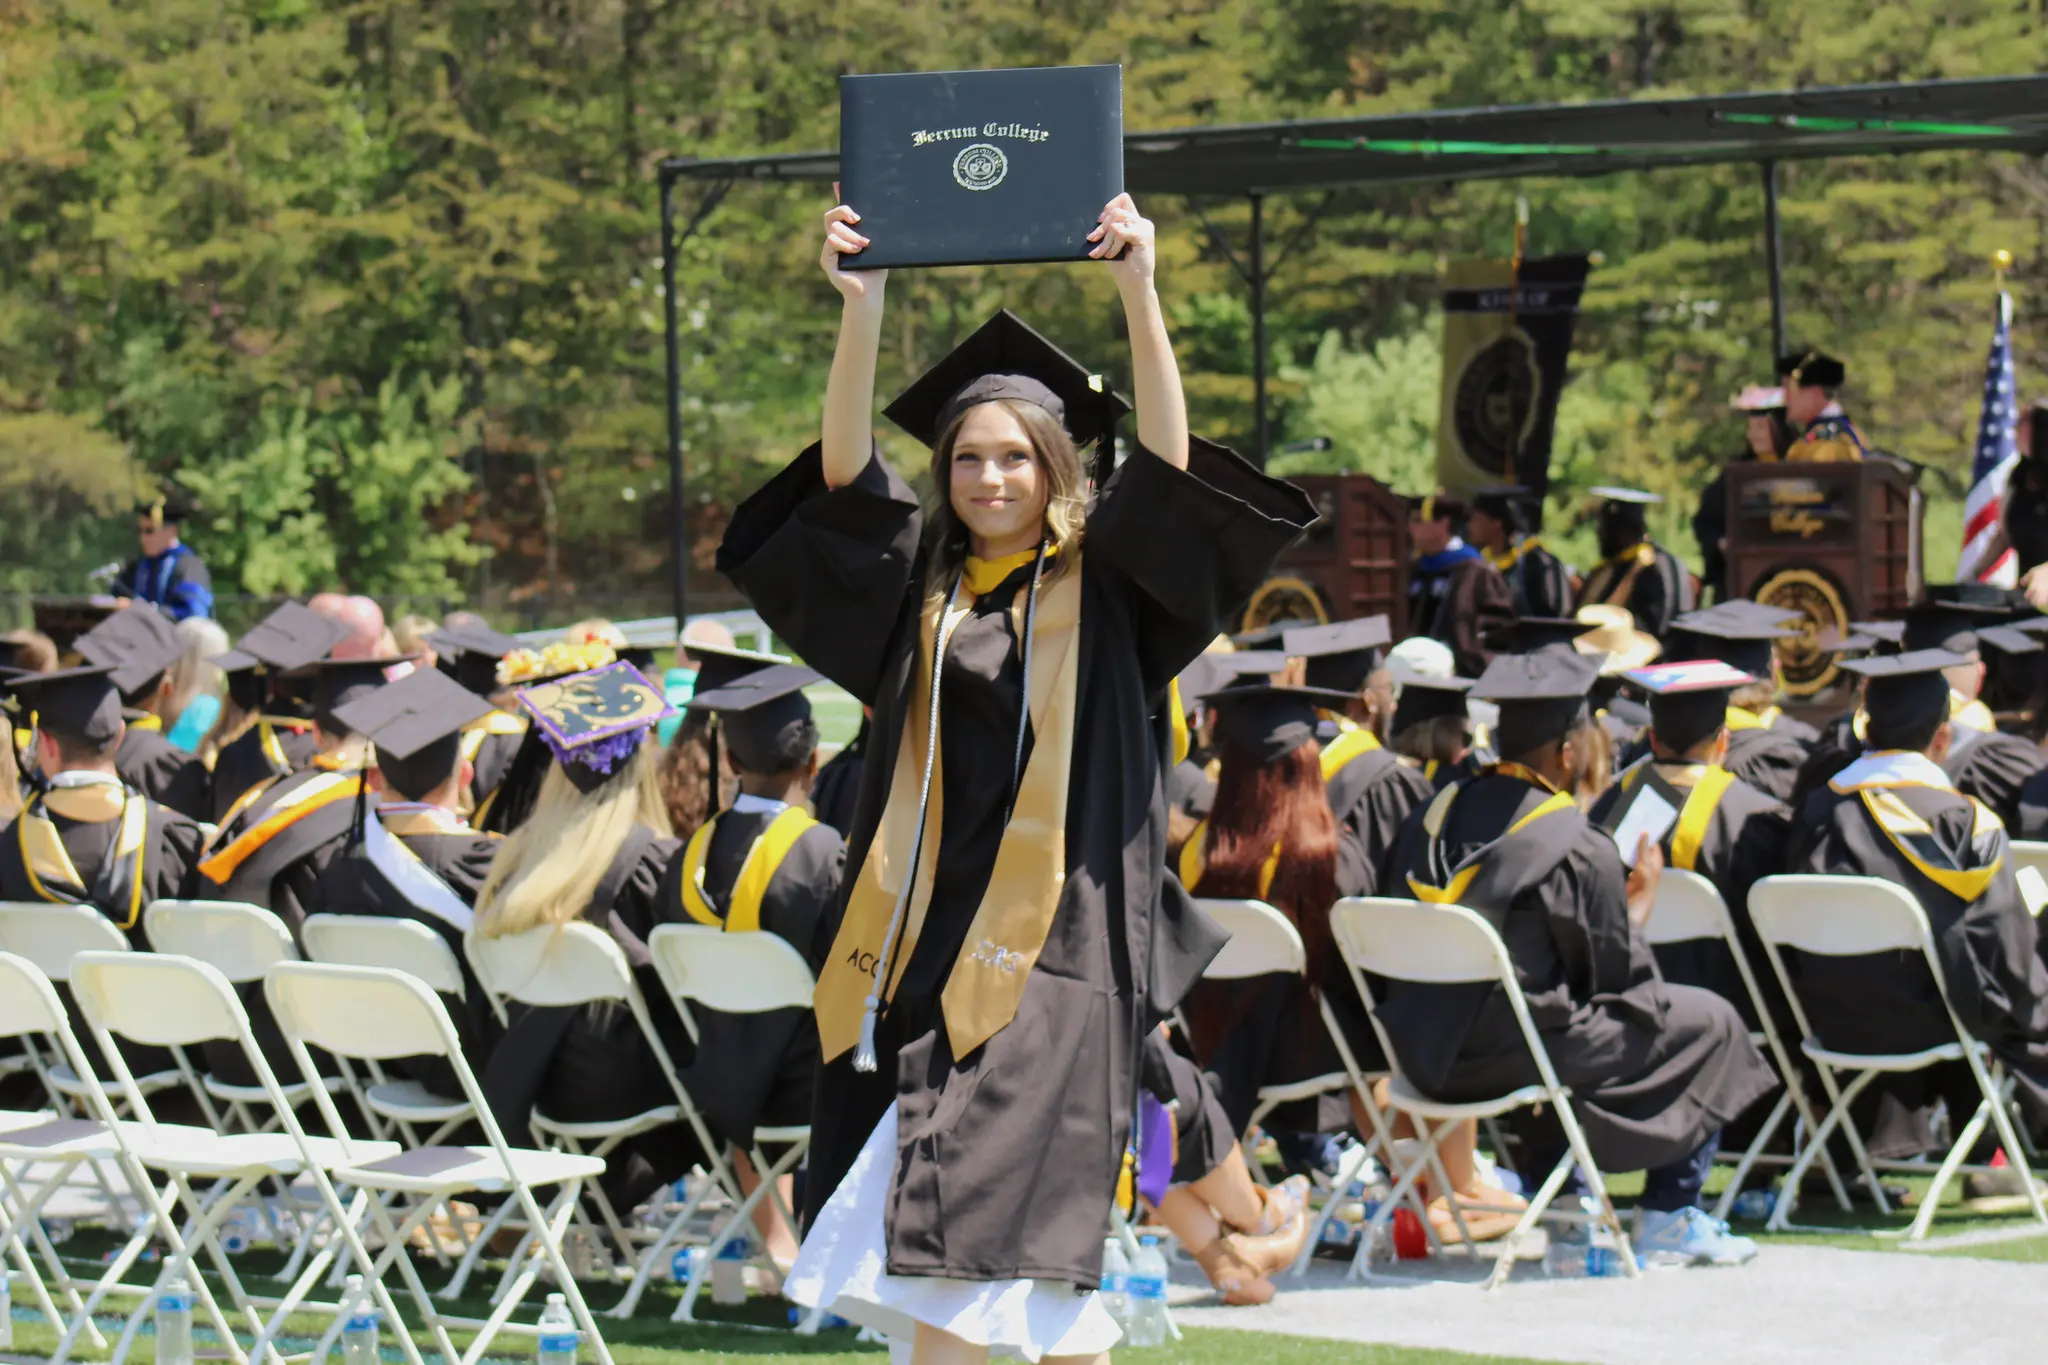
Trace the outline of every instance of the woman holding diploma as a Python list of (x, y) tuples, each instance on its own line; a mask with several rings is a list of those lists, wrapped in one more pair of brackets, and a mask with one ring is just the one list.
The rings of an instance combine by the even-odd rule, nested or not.
[(815, 1106), (804, 1250), (785, 1292), (911, 1343), (919, 1365), (1007, 1355), (1091, 1359), (1108, 1351), (1119, 1329), (1092, 1292), (1130, 1129), (1138, 1045), (1198, 975), (1221, 941), (1164, 871), (1164, 691), (1264, 577), (1272, 560), (1314, 517), (1304, 496), (1188, 433), (1182, 390), (1154, 286), (1154, 227), (1120, 194), (1090, 237), (1119, 287), (1131, 339), (1139, 447), (1093, 496), (1077, 445), (1110, 439), (1122, 405), (1097, 379), (1006, 312), (991, 321), (895, 402), (887, 415), (932, 448), (933, 504), (926, 508), (879, 456), (872, 435), (872, 396), (887, 276), (842, 270), (840, 257), (867, 245), (850, 206), (827, 213), (822, 265), (844, 303), (820, 441), (737, 510), (718, 563), (801, 658), (873, 708), (869, 753), (849, 842), (842, 920), (817, 986), (822, 1066)]

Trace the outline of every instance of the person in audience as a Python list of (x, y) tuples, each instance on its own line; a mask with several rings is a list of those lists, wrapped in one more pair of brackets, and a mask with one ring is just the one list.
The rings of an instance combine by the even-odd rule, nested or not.
[(1417, 677), (1401, 683), (1390, 728), (1393, 749), (1400, 757), (1413, 763), (1430, 787), (1431, 794), (1456, 781), (1469, 780), (1492, 761), (1491, 752), (1475, 746), (1467, 696), (1474, 680), (1454, 677)]
[(192, 511), (185, 497), (174, 495), (150, 497), (136, 505), (140, 554), (124, 566), (111, 587), (124, 607), (136, 601), (153, 607), (173, 621), (212, 615), (214, 600), (209, 570), (196, 552), (180, 540), (181, 527)]
[(209, 821), (223, 826), (266, 786), (306, 767), (320, 748), (312, 717), (311, 666), (342, 640), (343, 627), (297, 603), (285, 603), (244, 634), (237, 647), (214, 660), (226, 676), (227, 692), (222, 718), (208, 742), (214, 749)]
[(1590, 490), (1601, 499), (1597, 514), (1598, 543), (1602, 561), (1585, 578), (1578, 601), (1580, 606), (1599, 604), (1625, 607), (1631, 612), (1636, 627), (1661, 641), (1676, 617), (1693, 609), (1694, 593), (1691, 576), (1679, 560), (1649, 537), (1646, 508), (1664, 502), (1661, 496), (1641, 490), (1609, 486)]
[[(736, 779), (719, 738), (720, 716), (711, 710), (686, 711), (681, 725), (672, 731), (661, 756), (661, 786), (676, 838), (686, 841), (731, 799)], [(788, 661), (780, 657), (713, 643), (714, 633), (704, 630), (691, 638), (695, 669), (691, 693), (720, 690), (756, 672)], [(729, 632), (716, 628), (729, 641)]]
[(110, 677), (123, 696), (125, 729), (115, 758), (122, 780), (159, 803), (194, 819), (206, 814), (211, 777), (197, 758), (174, 747), (164, 735), (161, 708), (170, 700), (169, 670), (185, 655), (184, 644), (170, 619), (146, 604), (117, 611), (74, 643), (86, 663), (111, 667)]
[[(670, 864), (658, 896), (670, 919), (738, 932), (764, 931), (781, 937), (800, 953), (815, 975), (835, 934), (845, 846), (836, 831), (807, 814), (803, 801), (817, 773), (817, 728), (802, 689), (822, 676), (807, 668), (780, 663), (752, 672), (722, 688), (694, 691), (690, 709), (714, 714), (739, 787), (731, 806), (700, 825)], [(699, 1029), (695, 1057), (680, 1075), (714, 1135), (744, 1154), (756, 1128), (806, 1124), (819, 1060), (816, 1023), (807, 1009), (738, 1016), (692, 1006)], [(765, 1201), (757, 1218), (770, 1256), (784, 1270), (796, 1259), (798, 1240), (771, 1203)], [(734, 1162), (749, 1189), (757, 1175), (743, 1154)], [(783, 1199), (789, 1201), (792, 1183), (784, 1176)]]
[[(1544, 1045), (1602, 1171), (1647, 1170), (1635, 1233), (1637, 1251), (1658, 1263), (1735, 1263), (1753, 1257), (1755, 1244), (1732, 1235), (1698, 1203), (1722, 1127), (1778, 1083), (1732, 1005), (1711, 992), (1662, 982), (1641, 929), (1654, 901), (1662, 860), (1655, 843), (1644, 837), (1628, 870), (1611, 839), (1588, 822), (1569, 790), (1594, 721), (1586, 698), (1600, 673), (1597, 659), (1551, 652), (1499, 657), (1474, 686), (1472, 696), (1499, 704), (1498, 764), (1476, 779), (1445, 789), (1405, 827), (1392, 864), (1406, 893), (1425, 902), (1461, 905), (1489, 919), (1507, 944)], [(1450, 1102), (1496, 1097), (1537, 1081), (1537, 1072), (1504, 995), (1494, 985), (1388, 983), (1376, 1008), (1404, 1077), (1422, 1093)], [(1555, 1129), (1543, 1131), (1524, 1110), (1515, 1120), (1531, 1149), (1528, 1170), (1547, 1174), (1564, 1145)]]
[[(661, 882), (676, 848), (657, 779), (657, 748), (647, 742), (655, 724), (670, 711), (655, 684), (620, 660), (574, 678), (523, 686), (516, 695), (551, 758), (530, 815), (502, 841), (477, 900), (474, 933), (489, 940), (583, 920), (608, 930), (636, 964), (648, 963), (645, 942), (654, 925), (681, 917), (660, 896)], [(622, 1009), (516, 1007), (483, 1077), (488, 1098), (506, 1132), (524, 1132), (535, 1109), (559, 1120), (601, 1121), (629, 1117), (676, 1102), (666, 1074), (631, 1013)], [(626, 1140), (609, 1153), (602, 1186), (616, 1209), (632, 1209), (663, 1184), (685, 1173), (701, 1148), (687, 1124), (670, 1124)], [(674, 1010), (651, 1010), (672, 1063), (690, 1062), (691, 1046)], [(637, 969), (643, 993), (658, 1001), (662, 993), (650, 968)]]
[[(1808, 798), (1795, 822), (1790, 871), (1878, 877), (1910, 890), (1927, 915), (1955, 1014), (1972, 1036), (1989, 1046), (2016, 1081), (2023, 1110), (2037, 1128), (2048, 1113), (2048, 976), (2040, 926), (2020, 896), (2004, 827), (1985, 801), (1962, 792), (1946, 761), (1963, 725), (1954, 717), (1951, 687), (1967, 657), (1947, 650), (1922, 649), (1843, 664), (1865, 679), (1865, 751)], [(1828, 958), (1788, 951), (1788, 969), (1814, 1029), (1826, 1045), (1864, 1053), (1909, 1053), (1955, 1041), (1936, 983), (1920, 963), (1902, 954)], [(1937, 1100), (1946, 1100), (1951, 1121), (1960, 1125), (1980, 1102), (1968, 1068), (1959, 1063), (1881, 1077), (1857, 1114), (1873, 1156), (1898, 1158), (1934, 1148), (1926, 1113)]]
[(1503, 646), (1515, 617), (1511, 590), (1499, 571), (1457, 533), (1467, 511), (1463, 502), (1441, 491), (1410, 499), (1409, 530), (1415, 558), (1409, 569), (1408, 620), (1410, 633), (1436, 639), (1449, 646), (1460, 672), (1476, 672)]
[(1793, 435), (1783, 458), (1789, 462), (1834, 462), (1857, 461), (1869, 457), (1873, 451), (1837, 399), (1846, 381), (1846, 364), (1840, 359), (1811, 348), (1781, 355), (1776, 366), (1784, 398), (1784, 417)]
[(176, 626), (184, 651), (168, 676), (169, 697), (163, 712), (170, 725), (165, 737), (178, 751), (196, 756), (208, 771), (207, 798), (210, 807), (213, 752), (202, 750), (203, 740), (212, 732), (222, 712), (225, 677), (214, 659), (228, 652), (228, 638), (223, 628), (209, 617), (190, 617)]
[(444, 628), (430, 618), (414, 613), (409, 613), (391, 624), (390, 631), (395, 653), (418, 659), (423, 666), (434, 666), (439, 661), (432, 637)]
[(22, 672), (43, 673), (56, 671), (59, 663), (59, 653), (50, 637), (34, 629), (18, 629), (0, 633), (0, 667)]
[(1728, 734), (1724, 766), (1732, 775), (1779, 802), (1788, 800), (1820, 734), (1778, 710), (1779, 674), (1775, 641), (1799, 634), (1783, 625), (1784, 613), (1738, 598), (1678, 618), (1669, 639), (1665, 657), (1674, 660), (1717, 660), (1752, 677), (1752, 682), (1732, 693), (1723, 722)]
[(330, 657), (346, 661), (392, 656), (396, 654), (395, 642), (387, 628), (382, 609), (376, 601), (368, 597), (329, 592), (317, 594), (305, 604), (310, 610), (331, 620), (343, 628), (344, 634), (330, 652)]
[(1570, 567), (1549, 550), (1529, 528), (1533, 512), (1540, 511), (1540, 500), (1525, 486), (1495, 485), (1476, 490), (1466, 522), (1466, 533), (1471, 542), (1508, 583), (1515, 616), (1557, 617), (1572, 611), (1576, 579)]
[[(2002, 598), (1983, 601), (1965, 599), (1968, 584), (1954, 589), (1932, 588), (1933, 592), (1957, 592), (1956, 598), (1929, 600), (1908, 610), (1902, 648), (1907, 651), (1941, 649), (1962, 657), (1946, 671), (1954, 731), (1942, 764), (1958, 791), (1983, 801), (2008, 828), (2019, 824), (2020, 794), (2028, 779), (2044, 767), (2040, 746), (2020, 736), (2002, 732), (1981, 698), (1987, 674), (1986, 652), (2010, 632), (1999, 625), (2010, 613)], [(2024, 636), (2018, 636), (2018, 645), (2032, 643)]]
[(25, 795), (23, 776), (16, 757), (15, 737), (16, 730), (8, 711), (12, 704), (12, 694), (8, 687), (9, 680), (16, 676), (14, 670), (0, 668), (0, 827), (10, 824), (21, 811)]
[[(489, 833), (508, 834), (520, 827), (532, 814), (544, 782), (556, 764), (552, 749), (539, 729), (529, 726), (492, 793), (479, 803), (471, 817), (472, 826)], [(610, 644), (588, 641), (573, 644), (561, 639), (539, 649), (519, 648), (504, 656), (496, 667), (497, 686), (508, 689), (536, 686), (609, 666), (619, 658)]]
[(467, 613), (452, 614), (447, 624), (424, 637), (434, 653), (436, 668), (489, 705), (469, 723), (463, 734), (462, 755), (471, 766), (473, 776), (467, 790), (467, 810), (481, 810), (503, 781), (529, 728), (524, 716), (508, 709), (507, 690), (497, 679), (502, 661), (520, 648), (518, 642)]

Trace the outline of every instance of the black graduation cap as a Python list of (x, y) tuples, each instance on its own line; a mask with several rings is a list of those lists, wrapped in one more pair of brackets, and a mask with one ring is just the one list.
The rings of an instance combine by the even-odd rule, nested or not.
[(1909, 652), (1936, 649), (1967, 653), (1977, 650), (1979, 633), (1984, 627), (2002, 623), (2010, 613), (2006, 607), (1985, 602), (1958, 600), (1927, 600), (1906, 609), (1902, 647)]
[(157, 681), (182, 655), (185, 649), (172, 622), (148, 603), (137, 603), (113, 613), (74, 642), (74, 646), (88, 664), (110, 667), (112, 682), (126, 700), (134, 700), (154, 686)]
[(1413, 726), (1443, 717), (1468, 718), (1467, 694), (1474, 686), (1474, 680), (1461, 678), (1422, 678), (1410, 679), (1402, 684), (1389, 729), (1397, 737)]
[(1673, 620), (1674, 638), (1666, 638), (1666, 656), (1673, 660), (1717, 660), (1754, 677), (1751, 681), (1772, 676), (1776, 640), (1798, 637), (1799, 632), (1776, 623), (1772, 610), (1754, 611), (1726, 610), (1728, 603), (1711, 609), (1684, 614)]
[(1971, 661), (1966, 656), (1947, 649), (1932, 648), (1841, 662), (1841, 667), (1866, 679), (1864, 706), (1873, 727), (1887, 730), (1915, 728), (1949, 716), (1950, 686), (1942, 670)]
[(1199, 709), (1205, 695), (1226, 685), (1235, 675), (1220, 665), (1220, 661), (1230, 656), (1206, 653), (1199, 656), (1180, 673), (1176, 680), (1180, 705), (1184, 715), (1193, 716)]
[(798, 730), (812, 722), (812, 707), (801, 689), (821, 680), (823, 675), (809, 668), (785, 662), (754, 671), (727, 685), (711, 691), (697, 690), (689, 703), (689, 709), (717, 712), (728, 749), (738, 769), (766, 776), (785, 768), (786, 749)]
[[(1907, 625), (1903, 620), (1873, 620), (1869, 621), (1853, 621), (1849, 623), (1853, 639), (1858, 637), (1869, 642), (1860, 647), (1880, 653), (1898, 653), (1902, 648)], [(1846, 650), (1855, 647), (1846, 639), (1840, 647)]]
[(1843, 361), (1816, 349), (1788, 353), (1778, 358), (1776, 366), (1777, 376), (1804, 385), (1831, 389), (1839, 387), (1845, 382), (1846, 368)]
[(1278, 761), (1316, 738), (1319, 709), (1341, 707), (1350, 701), (1350, 694), (1328, 689), (1263, 685), (1225, 688), (1204, 698), (1216, 711), (1215, 731), (1219, 747), (1234, 750), (1262, 764)]
[(485, 699), (437, 669), (417, 669), (397, 681), (373, 688), (334, 709), (334, 721), (349, 732), (368, 738), (376, 747), (377, 765), (389, 786), (408, 799), (418, 799), (450, 778), (459, 764), (461, 730), (493, 709)]
[(1757, 676), (1726, 660), (1716, 658), (1656, 665), (1626, 672), (1625, 679), (1650, 694), (1650, 722), (1657, 738), (1669, 749), (1682, 753), (1709, 739), (1725, 726), (1728, 702), (1734, 691), (1762, 680)]
[(1512, 530), (1524, 530), (1528, 523), (1527, 508), (1537, 499), (1534, 490), (1522, 485), (1496, 484), (1474, 489), (1471, 500), (1471, 510), (1483, 513), (1501, 522)]
[(1231, 642), (1239, 651), (1260, 649), (1280, 645), (1288, 630), (1298, 628), (1305, 623), (1290, 620), (1274, 622), (1235, 633), (1230, 636)]
[(1405, 496), (1403, 500), (1412, 519), (1420, 521), (1448, 520), (1455, 524), (1463, 522), (1468, 510), (1465, 500), (1441, 488), (1422, 494)]
[(121, 697), (112, 676), (115, 670), (111, 665), (88, 665), (49, 673), (16, 675), (8, 683), (17, 712), (34, 712), (39, 728), (59, 736), (99, 746), (112, 742), (122, 731)]
[(285, 603), (244, 634), (234, 649), (215, 660), (228, 673), (260, 665), (278, 673), (302, 669), (326, 656), (348, 633), (345, 626), (296, 602)]
[(928, 447), (935, 448), (946, 430), (970, 406), (1000, 399), (1016, 399), (1040, 406), (1061, 422), (1079, 448), (1111, 440), (1120, 418), (1132, 408), (1103, 380), (1006, 309), (998, 312), (888, 405), (883, 414)]
[(1554, 650), (1531, 654), (1497, 655), (1471, 689), (1470, 697), (1497, 703), (1500, 712), (1496, 747), (1504, 756), (1522, 755), (1567, 735), (1580, 725), (1588, 712), (1587, 696), (1600, 677), (1602, 657)]
[(1385, 649), (1392, 640), (1387, 616), (1376, 615), (1326, 626), (1300, 626), (1285, 630), (1282, 639), (1285, 656), (1306, 658), (1305, 684), (1355, 694), (1380, 663)]
[(1517, 651), (1524, 654), (1532, 654), (1549, 650), (1575, 651), (1574, 640), (1593, 629), (1573, 617), (1558, 618), (1529, 616), (1519, 618), (1515, 624), (1514, 641)]
[(386, 671), (397, 664), (408, 661), (412, 656), (393, 656), (380, 658), (343, 660), (323, 659), (311, 663), (311, 700), (314, 718), (322, 729), (335, 734), (346, 733), (346, 726), (338, 714), (342, 708), (386, 685)]
[(1272, 676), (1280, 673), (1286, 668), (1288, 657), (1284, 652), (1273, 650), (1242, 650), (1231, 653), (1211, 656), (1216, 662), (1214, 666), (1219, 676), (1218, 687), (1258, 686), (1267, 684)]
[(2044, 647), (2040, 640), (2033, 634), (2008, 625), (1984, 627), (1976, 633), (1980, 645), (2004, 655), (2018, 657), (2041, 652)]
[(189, 519), (194, 510), (191, 500), (180, 491), (173, 490), (138, 500), (134, 510), (138, 518), (147, 521), (156, 529), (166, 524), (177, 524)]
[(692, 642), (686, 651), (699, 664), (692, 694), (717, 690), (751, 674), (773, 666), (789, 664), (791, 660), (777, 655), (713, 646)]
[(437, 667), (466, 689), (483, 697), (502, 690), (495, 675), (499, 661), (522, 646), (515, 638), (497, 631), (480, 621), (465, 621), (429, 634), (427, 641), (437, 653)]

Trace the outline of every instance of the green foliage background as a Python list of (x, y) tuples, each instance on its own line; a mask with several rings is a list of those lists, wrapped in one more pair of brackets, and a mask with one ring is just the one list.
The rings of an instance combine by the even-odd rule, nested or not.
[[(76, 589), (86, 569), (128, 548), (123, 502), (136, 486), (174, 476), (203, 497), (207, 515), (191, 530), (225, 591), (476, 595), (511, 617), (666, 610), (666, 487), (653, 168), (661, 157), (832, 146), (841, 72), (1122, 61), (1129, 127), (2006, 73), (2036, 69), (2048, 32), (2043, 0), (1899, 0), (1860, 8), (1815, 0), (1370, 0), (1055, 0), (996, 8), (954, 0), (123, 0), (0, 0), (0, 496), (0, 591)], [(1338, 196), (1274, 280), (1271, 299), (1280, 439), (1332, 436), (1331, 462), (1411, 485), (1427, 477), (1441, 262), (1507, 250), (1514, 195), (1529, 196), (1533, 251), (1599, 251), (1553, 467), (1568, 485), (1632, 480), (1672, 494), (1665, 530), (1674, 541), (1706, 469), (1740, 444), (1725, 398), (1768, 365), (1759, 190), (1754, 170), (1736, 167), (1570, 181), (1408, 186)], [(1951, 497), (1967, 464), (1991, 308), (1990, 251), (2015, 251), (2022, 386), (2038, 390), (2048, 173), (2038, 159), (1945, 155), (1786, 166), (1783, 180), (1792, 333), (1851, 357), (1851, 404), (1881, 443), (1937, 468)], [(731, 504), (812, 433), (837, 309), (815, 266), (819, 194), (744, 185), (678, 257), (694, 565), (712, 603), (708, 552)], [(1083, 266), (921, 272), (894, 287), (883, 384), (909, 376), (1001, 303), (1116, 373), (1120, 324), (1108, 280)], [(1251, 333), (1242, 287), (1187, 203), (1162, 200), (1163, 278), (1200, 427), (1248, 443)], [(1954, 512), (1939, 500), (1929, 516), (1931, 573), (1952, 564)], [(1210, 220), (1242, 237), (1242, 205), (1207, 203)], [(1313, 204), (1269, 205), (1278, 241)]]

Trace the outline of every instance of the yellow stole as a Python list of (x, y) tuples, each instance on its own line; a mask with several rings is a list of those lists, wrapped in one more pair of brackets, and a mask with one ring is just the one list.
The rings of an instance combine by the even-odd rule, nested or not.
[(1189, 729), (1177, 679), (1169, 683), (1166, 700), (1170, 725), (1172, 752), (1172, 765), (1177, 766), (1187, 758), (1192, 746), (1192, 737)]
[(1533, 536), (1527, 536), (1521, 542), (1511, 545), (1507, 551), (1497, 554), (1491, 551), (1482, 550), (1482, 554), (1492, 566), (1503, 573), (1510, 570), (1529, 552), (1541, 546), (1540, 538)]
[[(19, 850), (32, 892), (46, 902), (79, 903), (90, 891), (72, 861), (53, 822), (41, 812), (45, 807), (64, 817), (84, 823), (104, 823), (118, 818), (122, 822), (110, 855), (117, 863), (124, 858), (132, 862), (126, 918), (116, 920), (124, 930), (134, 927), (143, 905), (144, 844), (148, 833), (147, 801), (136, 799), (124, 788), (98, 784), (76, 788), (57, 788), (33, 797), (17, 821)], [(78, 888), (79, 899), (52, 891), (51, 886)], [(111, 916), (116, 907), (104, 907)]]
[(704, 864), (713, 831), (722, 815), (701, 825), (685, 846), (681, 896), (682, 906), (695, 922), (733, 932), (752, 932), (760, 930), (760, 907), (772, 879), (799, 838), (817, 823), (805, 810), (792, 805), (779, 812), (753, 843), (729, 894), (723, 916), (703, 892)]
[[(1979, 899), (2002, 866), (2002, 856), (1984, 867), (1966, 870), (1937, 864), (1948, 861), (1948, 855), (1933, 841), (1931, 825), (1891, 791), (1875, 785), (1856, 788), (1874, 823), (1914, 868), (1937, 885), (1967, 903)], [(1972, 841), (2001, 826), (1995, 814), (1974, 798), (1969, 798), (1974, 811)]]
[(1327, 783), (1354, 759), (1383, 748), (1371, 731), (1354, 725), (1341, 731), (1339, 735), (1323, 748), (1320, 757), (1321, 780)]
[(1760, 713), (1731, 705), (1726, 709), (1724, 725), (1731, 731), (1762, 730), (1771, 730), (1782, 714), (1781, 708), (1773, 705)]
[(1601, 566), (1601, 570), (1613, 570), (1617, 576), (1615, 581), (1596, 592), (1589, 590), (1588, 598), (1597, 596), (1607, 605), (1625, 605), (1641, 572), (1656, 563), (1656, 549), (1648, 542), (1642, 542), (1609, 559)]
[(258, 851), (277, 835), (311, 813), (337, 801), (353, 799), (363, 787), (364, 777), (357, 771), (325, 773), (292, 792), (264, 818), (199, 864), (199, 871), (217, 884), (225, 884), (244, 861)]
[[(1075, 727), (1083, 566), (1078, 557), (1061, 578), (1038, 592), (1028, 705), (1035, 739), (984, 897), (942, 991), (941, 1004), (954, 1057), (964, 1057), (1012, 1020), (1060, 901), (1066, 870), (1065, 821)], [(823, 1059), (830, 1062), (858, 1042), (866, 997), (874, 989), (884, 1003), (893, 999), (928, 912), (943, 815), (941, 753), (926, 753), (934, 649), (945, 604), (938, 599), (922, 612), (918, 654), (884, 813), (856, 878), (814, 997)], [(1021, 560), (969, 567), (947, 627), (965, 617), (977, 595), (994, 589)], [(922, 847), (897, 943), (886, 944), (890, 921), (920, 841)], [(928, 757), (933, 778), (921, 841), (916, 800)], [(1020, 591), (1012, 608), (1017, 636), (1023, 637), (1027, 593)], [(877, 991), (876, 974), (885, 951), (892, 970)]]
[[(1503, 775), (1516, 777), (1553, 792), (1549, 797), (1515, 822), (1495, 840), (1477, 851), (1452, 873), (1445, 885), (1438, 887), (1409, 874), (1407, 880), (1411, 892), (1418, 901), (1446, 906), (1457, 904), (1483, 869), (1489, 856), (1509, 838), (1548, 816), (1577, 808), (1577, 803), (1570, 793), (1557, 790), (1540, 776), (1518, 764), (1503, 763), (1493, 769)], [(1455, 784), (1442, 790), (1425, 812), (1424, 827), (1432, 842), (1439, 839), (1463, 784)]]
[(495, 709), (463, 727), (460, 750), (463, 760), (474, 762), (487, 737), (494, 735), (503, 736), (524, 736), (528, 723), (503, 711)]
[(163, 721), (161, 717), (152, 713), (146, 713), (127, 723), (126, 728), (130, 730), (162, 733), (163, 728)]

